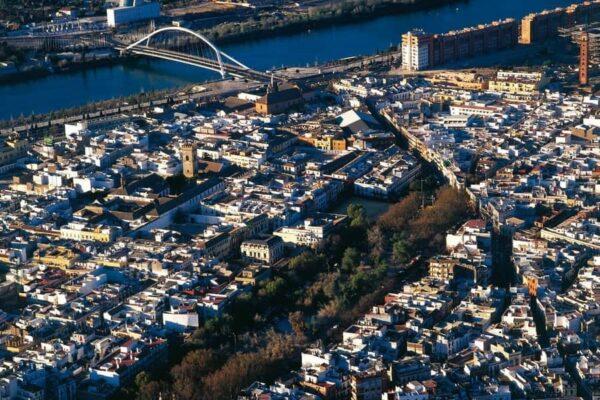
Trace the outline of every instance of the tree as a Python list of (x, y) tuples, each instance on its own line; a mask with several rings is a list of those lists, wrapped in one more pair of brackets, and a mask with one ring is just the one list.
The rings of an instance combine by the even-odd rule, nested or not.
[(220, 367), (220, 357), (216, 355), (212, 349), (200, 349), (188, 353), (181, 362), (181, 363), (172, 368), (171, 373), (173, 380), (173, 391), (177, 399), (188, 400), (196, 399), (203, 389), (203, 381), (204, 377), (214, 370)]
[(300, 342), (305, 342), (306, 338), (305, 332), (307, 327), (304, 319), (304, 315), (301, 311), (297, 311), (289, 314), (288, 318), (290, 322), (293, 331), (296, 336)]
[(230, 315), (226, 314), (219, 318), (213, 318), (208, 320), (192, 334), (192, 343), (197, 346), (206, 347), (215, 347), (225, 342), (225, 341), (233, 337), (232, 319)]
[(382, 257), (385, 251), (385, 237), (383, 231), (380, 226), (376, 224), (369, 229), (367, 233), (367, 237), (369, 245), (371, 249), (371, 256), (376, 260)]
[(552, 208), (542, 203), (538, 203), (535, 207), (535, 211), (537, 216), (545, 217), (549, 217), (552, 216)]
[[(231, 316), (231, 326), (233, 330), (232, 334), (237, 334), (250, 328), (254, 324), (255, 320), (254, 318), (257, 314), (259, 305), (253, 295), (249, 293), (238, 296), (233, 302), (230, 307), (229, 315)], [(281, 278), (277, 278), (276, 285), (286, 284)], [(268, 294), (266, 296), (270, 299), (278, 295)], [(278, 287), (271, 289), (277, 292), (283, 290)]]
[(366, 272), (361, 270), (353, 274), (346, 283), (342, 286), (339, 297), (340, 303), (346, 307), (350, 306), (364, 293), (369, 292), (374, 282), (369, 278), (371, 278), (370, 274)]
[(206, 376), (204, 380), (204, 391), (196, 397), (196, 399), (227, 400), (236, 398), (240, 390), (259, 378), (265, 380), (274, 379), (282, 370), (290, 367), (287, 362), (296, 351), (296, 344), (293, 337), (275, 334), (271, 332), (266, 335), (265, 344), (256, 351), (244, 353), (237, 353), (230, 357), (221, 368)]
[(338, 320), (338, 314), (342, 306), (338, 299), (333, 299), (328, 303), (322, 306), (318, 311), (313, 329), (314, 329), (313, 334), (323, 334), (326, 329), (331, 326), (335, 324)]
[(443, 234), (449, 229), (469, 216), (472, 212), (470, 202), (465, 191), (448, 186), (444, 186), (437, 191), (435, 202), (430, 206), (424, 208), (420, 213), (418, 217), (410, 222), (411, 237), (410, 238), (411, 242), (423, 247), (433, 249), (440, 250), (443, 245)]
[(395, 262), (402, 263), (406, 263), (410, 257), (407, 244), (405, 238), (399, 238), (392, 244), (392, 255)]
[(168, 388), (163, 383), (155, 381), (151, 381), (144, 384), (138, 389), (137, 398), (139, 400), (157, 400), (161, 398), (168, 398)]
[(326, 256), (330, 262), (334, 262), (340, 259), (343, 254), (343, 250), (345, 249), (345, 243), (342, 237), (339, 233), (334, 232), (325, 239), (320, 245), (318, 251)]
[(277, 277), (277, 278), (269, 281), (265, 283), (264, 287), (259, 291), (260, 295), (265, 297), (270, 300), (276, 299), (284, 295), (286, 284), (285, 280), (281, 277)]
[(148, 373), (144, 371), (142, 371), (136, 375), (134, 382), (136, 387), (139, 389), (141, 387), (151, 382), (152, 379)]
[(366, 214), (364, 206), (356, 203), (351, 203), (347, 209), (347, 213), (350, 219), (350, 226), (355, 227), (361, 227), (366, 225), (367, 221)]
[(322, 255), (318, 255), (311, 252), (307, 251), (295, 257), (291, 260), (289, 264), (290, 268), (294, 271), (301, 277), (305, 279), (309, 278), (318, 272), (324, 269), (324, 267), (327, 263), (326, 258)]
[(344, 252), (341, 262), (341, 266), (343, 271), (349, 272), (353, 271), (360, 263), (360, 254), (356, 248), (348, 247)]
[(303, 291), (303, 295), (300, 299), (303, 306), (307, 308), (314, 308), (322, 305), (334, 298), (335, 298), (339, 288), (340, 273), (336, 270), (335, 272), (321, 273), (312, 285), (310, 285), (307, 289)]
[(421, 195), (415, 192), (411, 192), (399, 202), (393, 205), (383, 214), (378, 218), (378, 225), (384, 230), (390, 232), (400, 232), (407, 228), (409, 221), (417, 216), (421, 203)]

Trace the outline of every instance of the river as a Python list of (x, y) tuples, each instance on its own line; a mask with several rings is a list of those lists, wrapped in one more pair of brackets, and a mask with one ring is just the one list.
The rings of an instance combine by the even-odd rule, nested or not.
[[(399, 43), (401, 34), (412, 28), (421, 28), (433, 33), (437, 33), (508, 17), (520, 18), (529, 12), (571, 4), (578, 0), (469, 0), (451, 5), (423, 11), (373, 18), (357, 22), (338, 24), (292, 34), (280, 34), (266, 33), (264, 38), (251, 40), (222, 46), (222, 50), (254, 69), (264, 70), (283, 65), (300, 66), (356, 55), (367, 54), (386, 49), (391, 45)], [(35, 79), (0, 84), (0, 120), (35, 113), (45, 113), (55, 110), (77, 106), (85, 103), (133, 94), (138, 92), (170, 88), (217, 78), (216, 74), (194, 67), (161, 60), (140, 59), (120, 64), (57, 74)]]

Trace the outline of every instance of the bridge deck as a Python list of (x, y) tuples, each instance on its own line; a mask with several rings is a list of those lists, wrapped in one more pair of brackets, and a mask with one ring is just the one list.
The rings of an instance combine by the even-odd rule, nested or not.
[[(115, 49), (124, 52), (148, 56), (183, 63), (208, 69), (217, 72), (221, 73), (221, 67), (217, 61), (208, 58), (180, 53), (173, 51), (142, 46), (138, 46), (128, 49), (122, 45), (115, 45)], [(233, 76), (255, 80), (263, 82), (271, 79), (270, 75), (266, 73), (247, 68), (243, 68), (237, 65), (222, 62), (223, 71)], [(283, 80), (279, 77), (274, 77), (276, 80)]]

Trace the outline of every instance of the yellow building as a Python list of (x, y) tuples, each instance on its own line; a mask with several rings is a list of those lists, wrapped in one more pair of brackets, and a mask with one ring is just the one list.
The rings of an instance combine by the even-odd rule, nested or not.
[(115, 258), (107, 258), (101, 257), (99, 258), (94, 258), (93, 261), (95, 264), (100, 265), (106, 267), (116, 268), (120, 268), (124, 267), (128, 265), (127, 259), (125, 257), (117, 259)]
[(545, 83), (546, 80), (544, 76), (541, 72), (527, 72), (505, 71), (499, 71), (495, 79), (490, 80), (488, 84), (488, 90), (495, 92), (523, 96), (532, 96), (538, 94)]
[(240, 250), (243, 256), (248, 259), (263, 262), (271, 265), (283, 257), (284, 247), (282, 239), (276, 236), (271, 236), (263, 239), (253, 239), (245, 241), (242, 244)]
[(530, 82), (508, 81), (504, 81), (492, 80), (489, 83), (489, 90), (494, 92), (510, 94), (517, 95), (534, 95), (538, 93), (538, 84)]
[(263, 164), (266, 159), (265, 154), (257, 151), (246, 151), (233, 149), (223, 153), (223, 159), (228, 160), (231, 164), (247, 169), (257, 169)]
[(60, 228), (60, 237), (63, 239), (68, 239), (78, 241), (92, 241), (96, 242), (109, 243), (115, 240), (117, 236), (117, 230), (113, 227), (98, 226), (94, 227), (89, 227), (83, 224), (71, 223)]
[(433, 278), (438, 279), (445, 281), (451, 281), (454, 277), (454, 270), (459, 261), (452, 258), (439, 257), (434, 259), (430, 260), (429, 265), (429, 276)]
[(39, 249), (34, 254), (33, 259), (36, 263), (58, 268), (65, 269), (72, 267), (79, 259), (79, 255), (76, 254), (71, 250), (63, 246), (39, 245)]
[(231, 235), (226, 232), (220, 232), (209, 238), (204, 238), (197, 241), (197, 247), (203, 250), (204, 254), (205, 254), (213, 258), (219, 258), (226, 257), (230, 253), (232, 249), (231, 242)]
[(5, 143), (0, 143), (0, 166), (10, 164), (14, 162), (20, 158), (27, 156), (27, 150), (29, 149), (29, 145), (26, 140), (18, 139), (11, 139), (4, 142)]
[(29, 334), (27, 331), (16, 326), (12, 324), (8, 324), (8, 328), (0, 333), (5, 339), (4, 342), (4, 346), (7, 351), (14, 354), (17, 354), (22, 352), (33, 346), (34, 343), (31, 341), (25, 341), (24, 337)]
[(235, 281), (242, 284), (256, 286), (260, 282), (265, 280), (269, 278), (271, 274), (270, 268), (260, 265), (253, 264), (245, 268), (239, 275), (235, 277)]
[(450, 71), (441, 73), (425, 78), (425, 80), (435, 85), (445, 86), (468, 90), (483, 90), (487, 89), (487, 81), (484, 76), (477, 73), (457, 71)]
[(324, 136), (299, 136), (298, 140), (304, 144), (320, 149), (324, 151), (343, 151), (347, 150), (349, 143), (345, 138), (340, 137), (336, 137), (329, 135)]

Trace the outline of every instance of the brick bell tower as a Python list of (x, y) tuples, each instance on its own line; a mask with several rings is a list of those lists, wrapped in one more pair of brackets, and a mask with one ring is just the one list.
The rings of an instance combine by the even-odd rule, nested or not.
[(196, 150), (195, 146), (191, 143), (184, 143), (181, 148), (181, 155), (183, 167), (183, 173), (186, 178), (195, 178), (197, 173), (197, 169)]
[(588, 85), (589, 81), (589, 64), (590, 60), (589, 53), (589, 32), (582, 32), (579, 39), (580, 50), (579, 59), (579, 81), (580, 85), (584, 86)]

